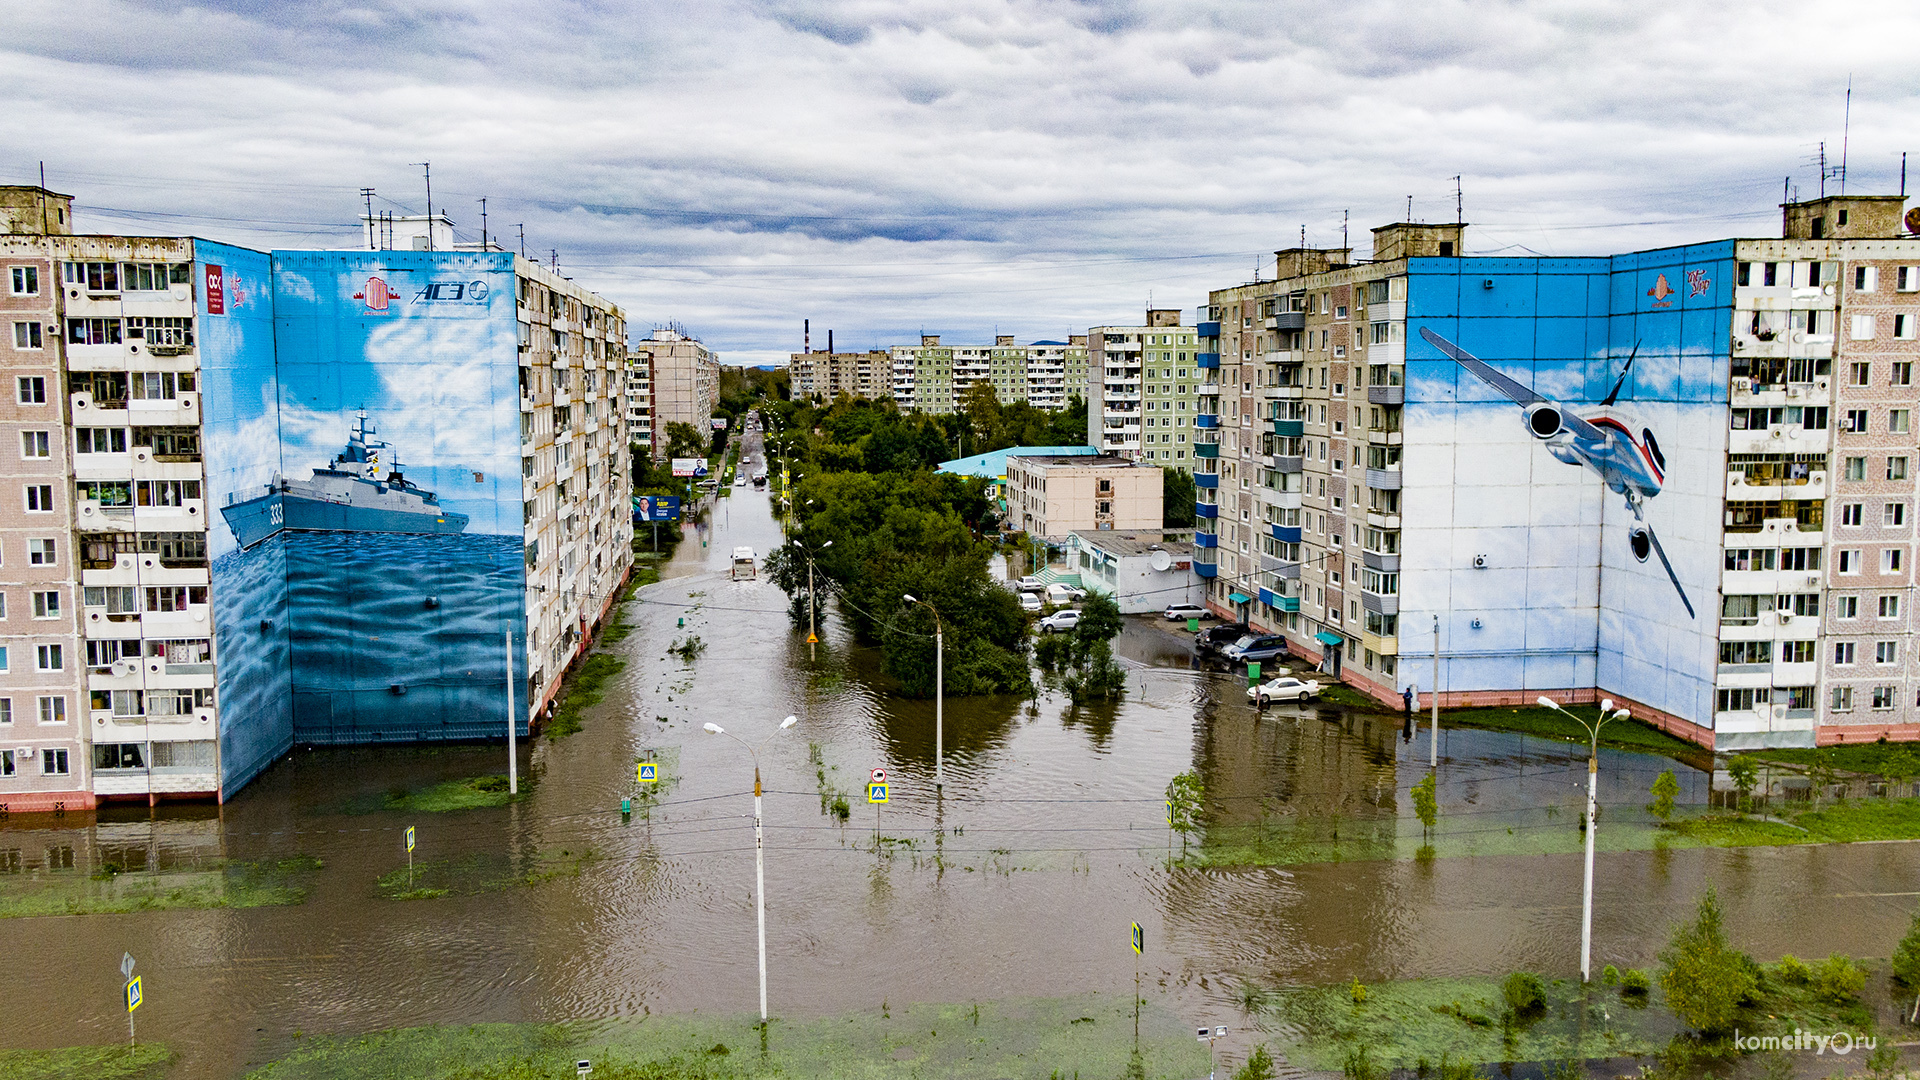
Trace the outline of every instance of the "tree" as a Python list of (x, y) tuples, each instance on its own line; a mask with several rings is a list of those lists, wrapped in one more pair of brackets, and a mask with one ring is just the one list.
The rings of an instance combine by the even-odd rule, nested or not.
[(1743, 812), (1749, 809), (1751, 794), (1757, 782), (1757, 766), (1752, 758), (1744, 755), (1735, 755), (1729, 761), (1727, 766), (1729, 777), (1737, 789), (1739, 802), (1739, 809)]
[(1756, 968), (1751, 958), (1729, 945), (1716, 890), (1709, 888), (1701, 897), (1694, 922), (1677, 926), (1669, 943), (1659, 956), (1663, 966), (1659, 978), (1668, 1005), (1690, 1026), (1703, 1032), (1716, 1033), (1731, 1028), (1740, 1005), (1756, 988)]
[(1894, 979), (1908, 988), (1920, 989), (1920, 913), (1915, 913), (1908, 930), (1893, 951), (1891, 962), (1891, 972)]
[(706, 456), (709, 443), (708, 438), (691, 425), (683, 422), (672, 422), (667, 425), (666, 433), (668, 441), (667, 458), (685, 458)]
[(1113, 658), (1110, 642), (1125, 626), (1116, 601), (1109, 595), (1094, 592), (1082, 603), (1080, 620), (1072, 632), (1068, 659), (1072, 667), (1063, 678), (1063, 684), (1075, 704), (1091, 700), (1110, 700), (1124, 693), (1127, 673)]
[(1425, 778), (1412, 786), (1410, 792), (1417, 815), (1423, 826), (1423, 836), (1430, 836), (1435, 827), (1437, 820), (1436, 773), (1430, 772)]
[(1163, 467), (1163, 525), (1168, 528), (1192, 528), (1195, 524), (1195, 483), (1190, 473), (1172, 467)]
[(1166, 787), (1165, 792), (1170, 827), (1181, 834), (1184, 850), (1186, 834), (1202, 827), (1203, 802), (1205, 793), (1204, 783), (1197, 772), (1190, 769), (1172, 777)]
[(1675, 799), (1680, 789), (1673, 771), (1669, 769), (1660, 773), (1652, 785), (1650, 790), (1653, 800), (1648, 808), (1650, 812), (1664, 822), (1669, 820), (1674, 809)]

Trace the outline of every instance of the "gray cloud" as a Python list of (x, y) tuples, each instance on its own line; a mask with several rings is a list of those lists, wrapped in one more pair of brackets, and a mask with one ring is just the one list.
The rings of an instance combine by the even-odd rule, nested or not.
[(435, 202), (475, 236), (484, 194), (493, 231), (511, 246), (524, 221), (530, 254), (559, 249), (561, 268), (624, 303), (637, 326), (678, 318), (732, 357), (762, 357), (794, 350), (803, 316), (849, 345), (887, 345), (920, 332), (1055, 338), (1096, 323), (1134, 320), (1145, 303), (1192, 308), (1209, 289), (1246, 280), (1260, 253), (1297, 242), (1338, 243), (1343, 211), (1362, 250), (1369, 226), (1404, 216), (1451, 218), (1453, 175), (1463, 175), (1472, 250), (1574, 254), (1773, 232), (1782, 175), (1812, 191), (1817, 143), (1839, 144), (1842, 88), (1853, 75), (1852, 186), (1890, 191), (1917, 102), (1906, 47), (1920, 23), (1911, 5), (1860, 3), (1848, 13), (1872, 35), (1805, 35), (1804, 8), (1777, 2), (1639, 7), (1585, 0), (1314, 3), (1075, 0), (743, 0), (632, 5), (571, 0), (316, 0), (300, 3), (79, 1), (17, 7), (0, 50), (16, 91), (0, 123), (4, 180), (30, 180), (43, 156), (53, 184), (80, 197), (83, 227), (200, 234), (264, 247), (354, 243), (361, 185), (416, 211), (425, 206), (416, 161), (434, 162)]

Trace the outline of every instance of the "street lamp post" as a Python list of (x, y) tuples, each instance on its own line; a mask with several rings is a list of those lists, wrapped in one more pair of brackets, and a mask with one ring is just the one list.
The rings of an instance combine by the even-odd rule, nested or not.
[[(807, 600), (809, 608), (809, 639), (810, 665), (816, 658), (817, 638), (816, 605), (814, 587), (814, 554), (798, 541), (793, 541), (795, 547), (799, 549), (807, 559), (808, 572)], [(833, 540), (828, 540), (821, 545), (822, 552), (833, 546)]]
[(1590, 735), (1590, 747), (1586, 811), (1585, 863), (1582, 916), (1581, 969), (1583, 983), (1590, 982), (1590, 965), (1596, 820), (1597, 780), (1597, 741), (1600, 730), (1610, 721), (1627, 718), (1631, 713), (1625, 708), (1615, 710), (1613, 701), (1609, 698), (1602, 698), (1598, 720), (1590, 722), (1573, 714), (1549, 698), (1542, 696), (1537, 699), (1538, 703), (1563, 714), (1579, 723)]
[(924, 604), (934, 615), (936, 628), (936, 792), (943, 790), (943, 701), (944, 697), (943, 678), (943, 624), (936, 606), (930, 602), (918, 600), (912, 594), (903, 594), (903, 599), (909, 604), (918, 603)]
[(718, 725), (710, 722), (703, 724), (705, 731), (728, 736), (747, 748), (754, 763), (754, 812), (756, 871), (755, 898), (758, 939), (759, 995), (760, 1015), (763, 1023), (768, 1019), (767, 990), (766, 941), (764, 909), (764, 855), (762, 821), (762, 784), (756, 754), (775, 733), (793, 726), (797, 721), (797, 717), (790, 715), (771, 733), (757, 745), (749, 744), (728, 732)]

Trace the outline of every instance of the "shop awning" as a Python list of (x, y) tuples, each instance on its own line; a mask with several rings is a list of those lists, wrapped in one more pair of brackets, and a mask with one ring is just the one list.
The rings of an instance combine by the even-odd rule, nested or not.
[(1338, 646), (1343, 644), (1345, 639), (1341, 635), (1326, 631), (1320, 631), (1315, 636), (1315, 640), (1324, 645), (1329, 646)]
[(1237, 604), (1244, 604), (1249, 602), (1251, 598), (1246, 595), (1236, 591), (1231, 593), (1229, 597), (1230, 602)]

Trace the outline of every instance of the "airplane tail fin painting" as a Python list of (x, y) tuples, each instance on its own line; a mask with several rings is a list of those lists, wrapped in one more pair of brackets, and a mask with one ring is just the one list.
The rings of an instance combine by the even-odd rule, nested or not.
[(1620, 392), (1631, 371), (1640, 342), (1636, 341), (1628, 360), (1610, 392), (1600, 404), (1604, 407), (1610, 407), (1616, 404)]

